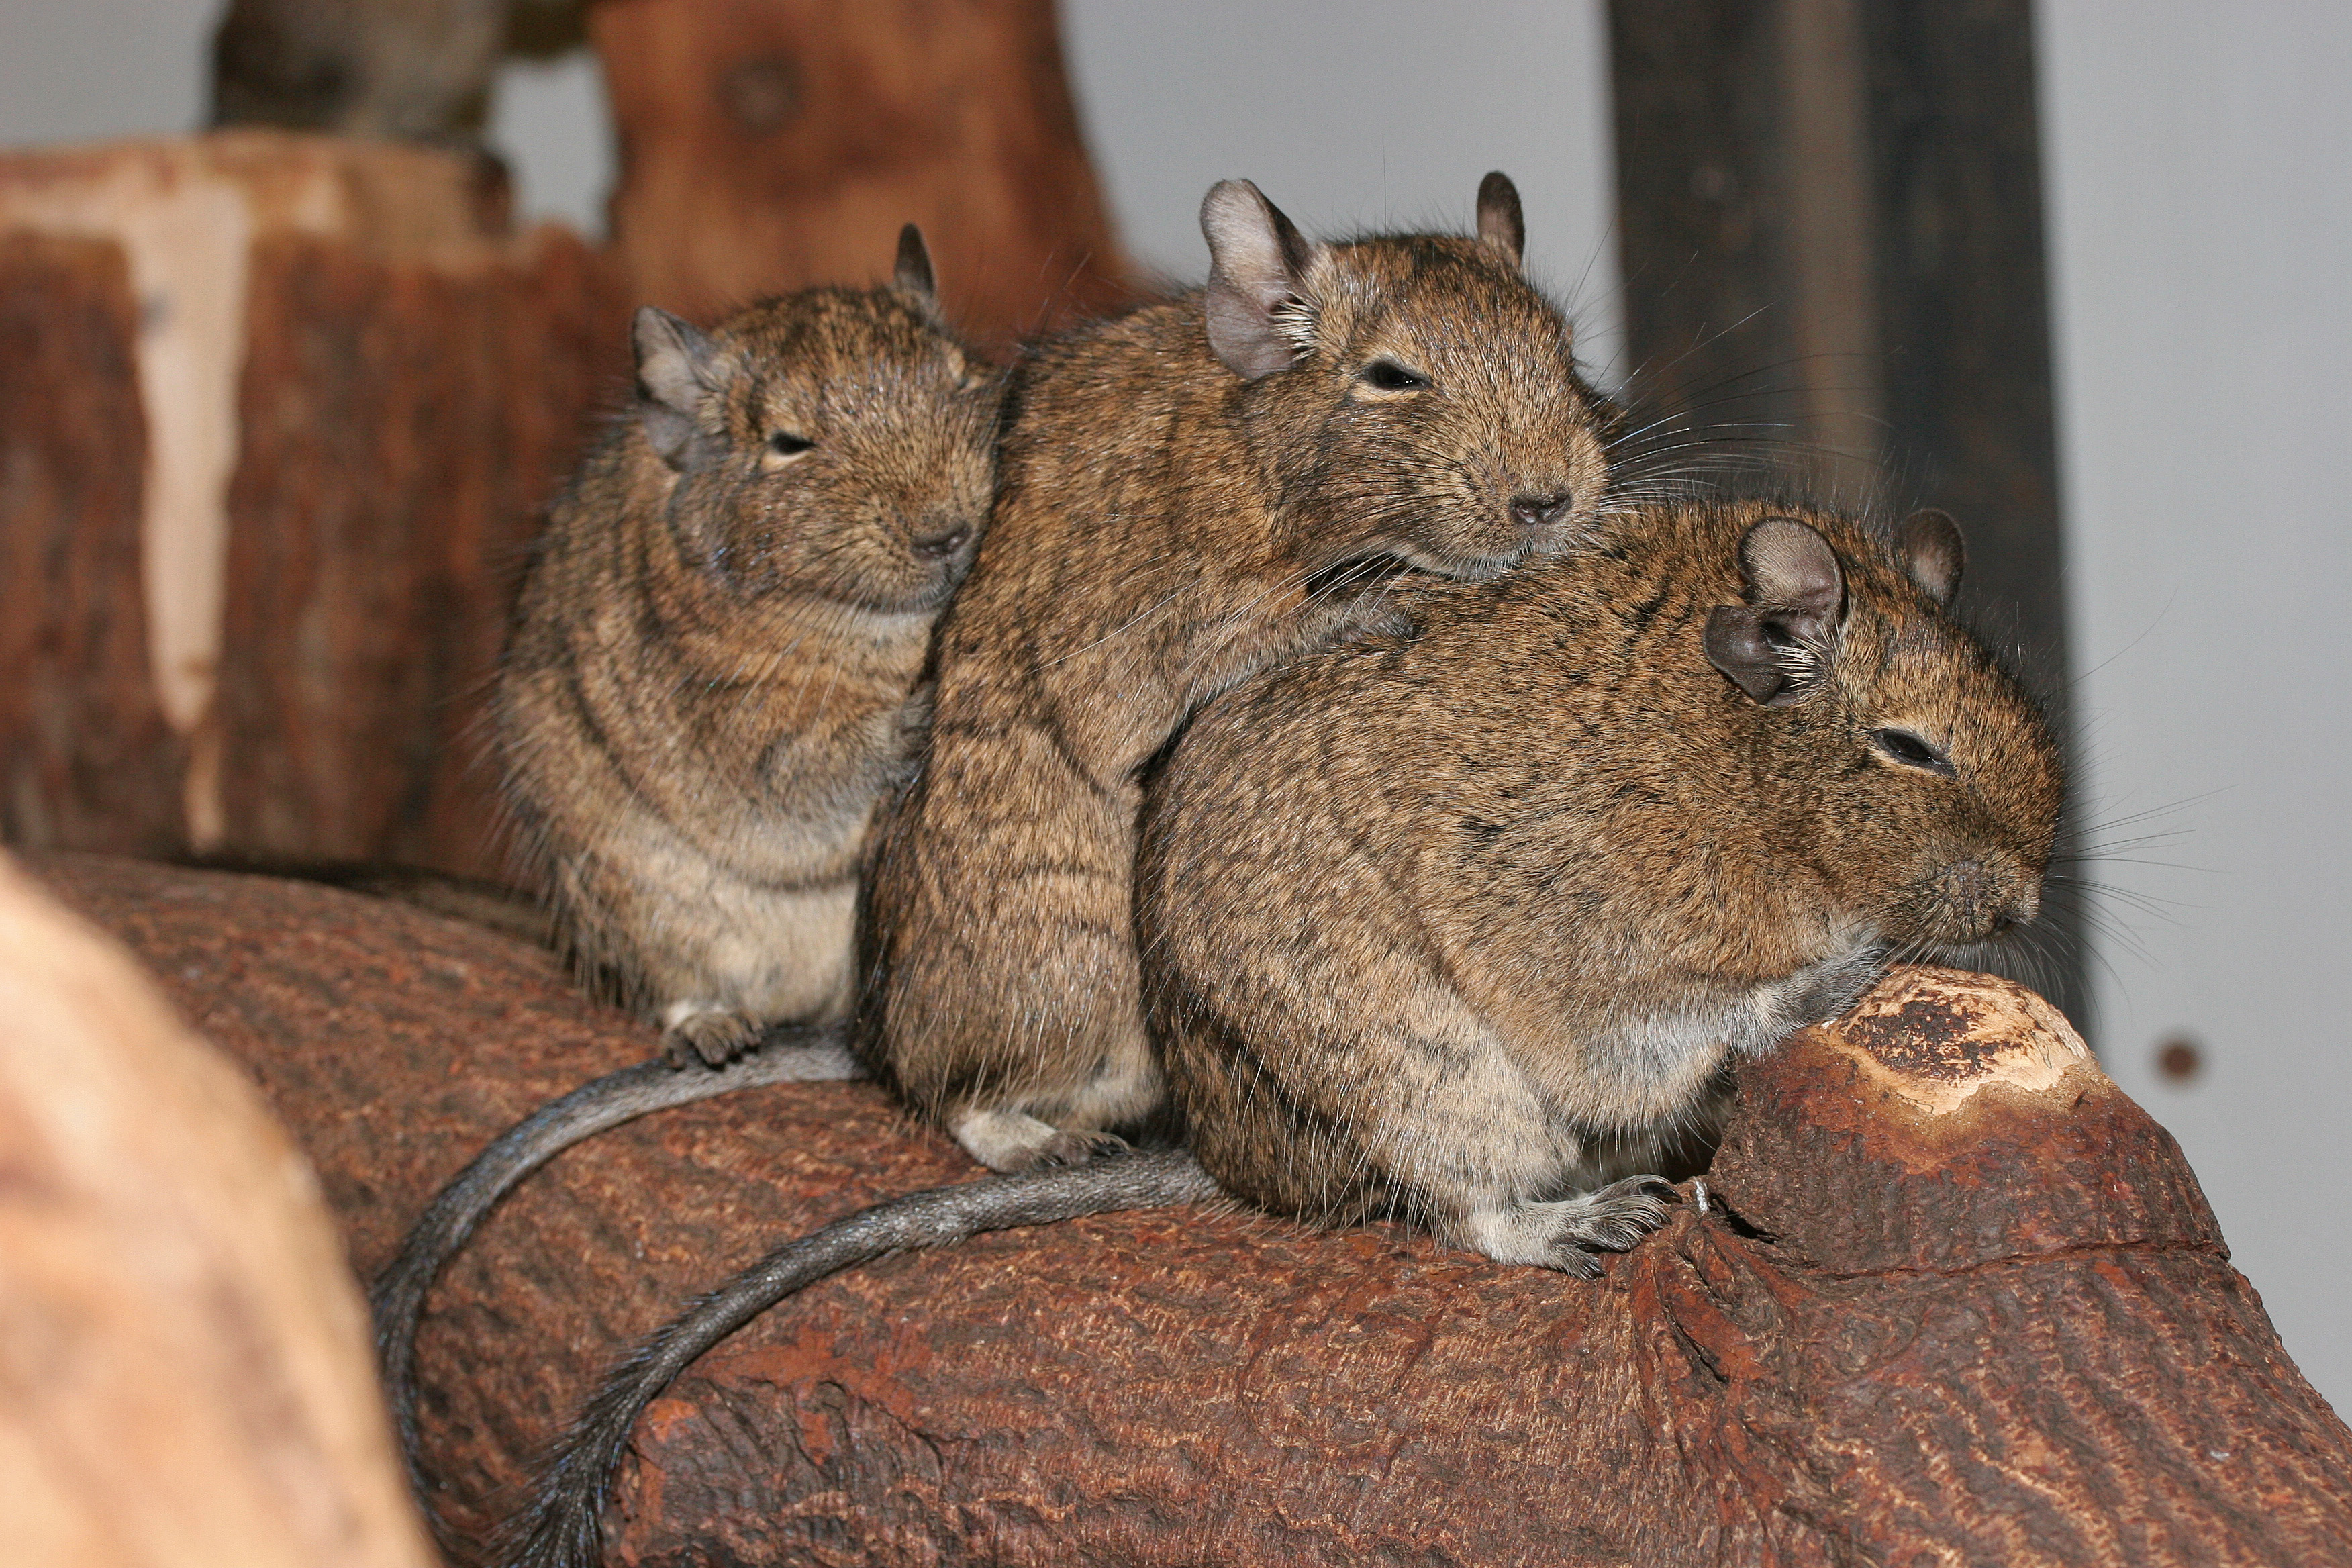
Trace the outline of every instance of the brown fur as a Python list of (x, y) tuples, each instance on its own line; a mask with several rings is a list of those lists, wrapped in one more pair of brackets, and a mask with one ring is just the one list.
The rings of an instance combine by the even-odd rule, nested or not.
[(744, 310), (703, 340), (670, 319), (640, 318), (641, 414), (592, 457), (554, 515), (522, 600), (497, 701), (511, 800), (530, 849), (544, 862), (569, 938), (583, 960), (615, 973), (669, 1028), (671, 1058), (723, 1060), (748, 1046), (764, 1023), (839, 1018), (853, 1000), (851, 942), (857, 857), (876, 801), (902, 780), (925, 718), (916, 689), (932, 622), (971, 561), (991, 493), (994, 387), (936, 320), (918, 237), (894, 289), (814, 289)]
[[(1203, 208), (1217, 268), (1209, 289), (1088, 328), (1038, 350), (1016, 374), (991, 533), (939, 637), (936, 716), (929, 763), (878, 836), (864, 928), (873, 973), (861, 1047), (919, 1113), (947, 1124), (977, 1157), (1000, 1169), (1087, 1155), (1161, 1098), (1139, 1015), (1130, 911), (1139, 772), (1199, 703), (1276, 660), (1388, 622), (1379, 557), (1445, 576), (1479, 578), (1576, 545), (1591, 531), (1605, 478), (1601, 431), (1610, 413), (1576, 373), (1566, 321), (1519, 273), (1517, 200), (1498, 174), (1482, 191), (1480, 239), (1399, 235), (1313, 247), (1243, 182), (1217, 187)], [(1424, 389), (1378, 385), (1382, 361), (1426, 378)]]
[[(1488, 585), (1433, 590), (1412, 602), (1417, 634), (1328, 651), (1228, 695), (1200, 715), (1155, 786), (1137, 879), (1151, 1021), (1199, 1159), (1227, 1190), (1276, 1211), (1331, 1223), (1396, 1212), (1493, 1257), (1591, 1271), (1590, 1247), (1628, 1245), (1661, 1214), (1648, 1173), (1718, 1109), (1727, 1064), (1847, 1005), (1890, 960), (1968, 945), (2033, 914), (2062, 795), (2059, 754), (2035, 705), (1944, 609), (1958, 576), (1958, 535), (1937, 515), (1908, 524), (1895, 551), (1832, 516), (1796, 513), (1834, 548), (1843, 609), (1795, 630), (1742, 563), (1749, 527), (1793, 510), (1753, 504), (1658, 507), (1622, 521), (1615, 544)], [(1769, 664), (1795, 679), (1759, 700), (1711, 658), (1738, 659), (1737, 629), (1761, 619)], [(1877, 732), (1913, 734), (1948, 757), (1954, 777), (1897, 760)]]

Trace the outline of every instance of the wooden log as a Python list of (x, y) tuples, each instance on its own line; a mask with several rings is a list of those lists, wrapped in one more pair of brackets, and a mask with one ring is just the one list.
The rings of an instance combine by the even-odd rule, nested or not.
[(900, 225), (919, 222), (934, 252), (949, 316), (980, 342), (999, 346), (1122, 299), (1122, 265), (1082, 139), (1064, 70), (1052, 0), (890, 0), (845, 7), (815, 0), (601, 0), (588, 17), (616, 121), (621, 173), (611, 207), (614, 238), (640, 298), (703, 319), (759, 295), (819, 283), (885, 278)]
[(186, 846), (178, 780), (184, 770), (184, 742), (165, 718), (152, 671), (141, 576), (142, 474), (148, 452), (135, 359), (139, 313), (121, 246), (110, 240), (20, 233), (0, 236), (0, 840), (165, 855)]
[[(642, 1422), (609, 1531), (614, 1562), (1092, 1563), (2306, 1563), (2352, 1557), (2352, 1436), (2288, 1362), (2170, 1139), (2101, 1075), (2065, 1023), (2031, 994), (1990, 979), (1915, 969), (1895, 976), (1835, 1030), (1809, 1030), (1748, 1074), (1738, 1115), (1696, 1203), (1591, 1284), (1489, 1263), (1387, 1226), (1315, 1236), (1242, 1212), (1149, 1212), (987, 1237), (946, 1253), (893, 1258), (819, 1285), (701, 1361)], [(44, 864), (54, 888), (125, 938), (208, 1032), (257, 1073), (321, 1170), (361, 1269), (380, 1264), (428, 1192), (487, 1136), (541, 1097), (651, 1049), (647, 1028), (572, 998), (546, 957), (425, 915), (317, 889), (79, 858)], [(519, 1191), (435, 1293), (422, 1342), (429, 1449), (456, 1518), (478, 1527), (613, 1350), (775, 1238), (888, 1194), (971, 1173), (950, 1143), (904, 1125), (876, 1091), (849, 1085), (778, 1088), (647, 1120), (570, 1152)]]
[(0, 862), (0, 1558), (52, 1568), (423, 1568), (430, 1558), (404, 1491), (369, 1359), (363, 1310), (312, 1178), (244, 1076), (184, 1030), (122, 951), (43, 897), (1, 856)]
[(0, 630), (0, 656), (26, 678), (0, 694), (0, 736), (27, 738), (9, 753), (0, 834), (17, 845), (414, 862), (475, 876), (500, 868), (475, 728), (523, 551), (550, 497), (590, 434), (593, 410), (625, 384), (625, 308), (614, 268), (563, 230), (513, 236), (473, 159), (412, 148), (244, 132), (0, 155), (0, 275), (5, 278), (10, 396), (0, 404), (0, 557), (18, 565), (0, 594), (34, 603)]

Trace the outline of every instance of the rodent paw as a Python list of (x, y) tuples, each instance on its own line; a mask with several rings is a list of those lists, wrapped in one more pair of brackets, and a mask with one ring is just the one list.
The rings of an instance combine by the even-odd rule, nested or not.
[(1474, 1246), (1500, 1261), (1537, 1264), (1585, 1279), (1595, 1278), (1601, 1268), (1596, 1252), (1627, 1250), (1664, 1223), (1675, 1189), (1661, 1176), (1645, 1174), (1627, 1178), (1578, 1198), (1551, 1202), (1514, 1204), (1472, 1216), (1466, 1226)]
[(1125, 1140), (1111, 1132), (1057, 1131), (1037, 1152), (1035, 1164), (1040, 1167), (1071, 1166), (1087, 1163), (1096, 1159), (1131, 1152), (1131, 1145)]
[(698, 1064), (715, 1068), (722, 1067), (750, 1051), (761, 1041), (760, 1026), (740, 1013), (720, 1010), (694, 1012), (673, 1019), (664, 1033), (662, 1056), (670, 1066), (680, 1068)]

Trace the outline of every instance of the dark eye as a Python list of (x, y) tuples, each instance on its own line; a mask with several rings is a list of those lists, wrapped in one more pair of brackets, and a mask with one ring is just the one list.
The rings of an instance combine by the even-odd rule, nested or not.
[(1884, 755), (1897, 763), (1949, 777), (1956, 776), (1956, 770), (1943, 752), (1915, 733), (1898, 729), (1882, 728), (1870, 731), (1872, 744)]
[(770, 452), (780, 457), (793, 457), (812, 450), (814, 442), (783, 431), (775, 431), (768, 437), (767, 446)]
[(1431, 384), (1426, 378), (1390, 360), (1382, 359), (1372, 363), (1361, 373), (1364, 380), (1376, 388), (1383, 391), (1399, 392), (1425, 389)]

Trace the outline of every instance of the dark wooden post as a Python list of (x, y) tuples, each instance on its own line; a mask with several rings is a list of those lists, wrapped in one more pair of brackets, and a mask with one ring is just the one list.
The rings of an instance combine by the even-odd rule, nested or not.
[[(1612, 0), (1621, 236), (1634, 394), (1661, 426), (1647, 440), (1687, 459), (1692, 440), (1737, 464), (1801, 476), (1846, 503), (1944, 508), (1960, 520), (1970, 545), (1963, 608), (2015, 660), (2066, 724), (2065, 628), (2030, 0), (1984, 0), (1964, 6), (1905, 0)], [(2084, 1016), (2078, 909), (2053, 896), (2051, 940), (2023, 973), (2074, 1016)]]

